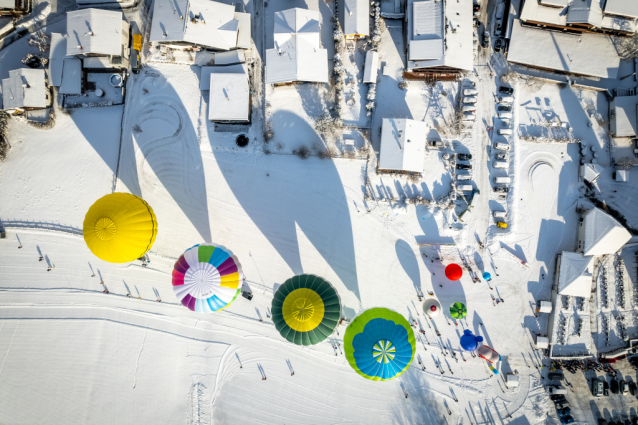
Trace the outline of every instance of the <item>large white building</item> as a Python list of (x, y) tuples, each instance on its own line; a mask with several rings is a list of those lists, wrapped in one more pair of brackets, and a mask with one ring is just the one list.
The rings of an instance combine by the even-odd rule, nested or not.
[(415, 0), (407, 0), (406, 10), (408, 46), (407, 70), (420, 71), (443, 76), (456, 74), (460, 71), (471, 71), (473, 67), (473, 15), (472, 2), (466, 1)]
[(130, 50), (129, 45), (129, 34), (130, 26), (123, 18), (122, 12), (88, 8), (67, 13), (66, 56), (81, 58), (84, 68), (105, 69), (127, 69), (129, 65)]
[(598, 208), (593, 208), (584, 214), (579, 225), (578, 240), (578, 249), (586, 256), (592, 256), (612, 254), (621, 249), (631, 238), (631, 234), (613, 217)]
[(382, 120), (382, 126), (380, 156), (378, 166), (378, 170), (391, 171), (423, 172), (426, 137), (428, 128), (426, 123), (409, 119), (399, 119), (391, 118)]
[(208, 0), (155, 0), (152, 24), (151, 28), (150, 41), (162, 44), (169, 44), (174, 47), (190, 48), (195, 47), (214, 50), (228, 50), (241, 48), (246, 49), (250, 48), (251, 30), (250, 14), (235, 11), (235, 6)]
[(320, 47), (320, 39), (319, 24), (320, 16), (319, 12), (305, 9), (295, 8), (274, 13), (274, 48), (266, 49), (266, 84), (274, 84), (296, 82), (316, 82), (327, 83), (329, 78), (328, 73), (328, 65), (327, 50)]
[(589, 298), (591, 294), (593, 278), (593, 269), (594, 257), (572, 252), (563, 252), (561, 256), (558, 284), (558, 294), (578, 297)]
[(22, 112), (29, 110), (47, 108), (51, 103), (44, 70), (40, 69), (21, 68), (9, 71), (9, 78), (2, 79), (2, 105), (0, 105), (0, 109), (11, 112), (15, 111)]

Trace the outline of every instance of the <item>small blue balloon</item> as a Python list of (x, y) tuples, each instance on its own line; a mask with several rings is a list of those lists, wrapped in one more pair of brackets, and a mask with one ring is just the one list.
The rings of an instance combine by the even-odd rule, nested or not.
[(487, 280), (490, 280), (491, 278), (491, 274), (488, 272), (484, 272), (483, 274), (483, 278)]

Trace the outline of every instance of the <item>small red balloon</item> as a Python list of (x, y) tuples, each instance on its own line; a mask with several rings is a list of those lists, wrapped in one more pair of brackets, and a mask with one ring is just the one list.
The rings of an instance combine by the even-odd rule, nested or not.
[(462, 273), (462, 268), (457, 264), (452, 263), (445, 267), (445, 273), (446, 277), (450, 280), (455, 281), (459, 280), (462, 276), (463, 272)]

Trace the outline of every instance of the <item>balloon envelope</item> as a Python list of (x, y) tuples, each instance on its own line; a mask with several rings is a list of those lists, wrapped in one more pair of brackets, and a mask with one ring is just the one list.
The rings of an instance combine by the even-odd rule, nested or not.
[(450, 306), (450, 313), (453, 318), (457, 319), (461, 319), (465, 317), (467, 313), (466, 307), (463, 303), (457, 302)]
[(491, 274), (488, 272), (484, 272), (483, 274), (483, 278), (487, 280), (490, 280), (491, 278)]
[(105, 261), (116, 263), (123, 263), (132, 261), (143, 256), (152, 246), (157, 235), (157, 219), (151, 207), (142, 199), (129, 193), (112, 193), (99, 199), (89, 208), (83, 223), (83, 234), (85, 242), (94, 255)]
[(221, 310), (233, 302), (240, 293), (244, 278), (241, 266), (237, 258), (226, 248), (210, 244), (200, 244), (189, 249), (176, 261), (172, 274), (172, 281), (174, 292), (178, 300), (192, 311), (203, 313), (210, 313)]
[(279, 287), (272, 301), (272, 317), (276, 328), (284, 338), (293, 343), (300, 345), (313, 345), (321, 342), (331, 335), (338, 324), (341, 317), (341, 306), (339, 297), (336, 291), (329, 282), (322, 278), (314, 275), (304, 274), (289, 279)]
[(448, 265), (445, 269), (445, 273), (446, 277), (450, 280), (455, 281), (459, 280), (462, 276), (462, 268), (457, 264), (453, 263)]
[(355, 318), (346, 330), (344, 338), (344, 348), (346, 358), (353, 369), (360, 375), (367, 379), (378, 381), (383, 381), (395, 378), (407, 370), (414, 357), (416, 346), (415, 335), (408, 321), (400, 314), (385, 308), (373, 308), (366, 311)]
[(473, 335), (471, 331), (466, 329), (464, 330), (464, 334), (460, 339), (460, 343), (463, 349), (467, 351), (475, 351), (478, 347), (478, 343), (483, 341), (483, 337)]
[(423, 306), (423, 311), (426, 315), (430, 317), (434, 317), (438, 315), (439, 314), (441, 310), (441, 306), (437, 299), (433, 299), (435, 298), (431, 298), (424, 301)]

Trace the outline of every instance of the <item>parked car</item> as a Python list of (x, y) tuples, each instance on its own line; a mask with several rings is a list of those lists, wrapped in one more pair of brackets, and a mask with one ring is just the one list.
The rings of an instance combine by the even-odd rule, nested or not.
[(510, 190), (508, 189), (510, 188), (501, 186), (492, 187), (494, 192), (506, 193)]
[(494, 161), (493, 163), (493, 167), (496, 168), (504, 169), (509, 167), (509, 163), (506, 161)]
[(511, 110), (511, 106), (507, 105), (498, 105), (497, 107), (497, 111), (505, 111), (510, 112)]
[(472, 155), (471, 154), (461, 153), (457, 155), (457, 157), (458, 159), (464, 161), (468, 161), (472, 159)]
[(502, 21), (500, 20), (496, 22), (494, 34), (496, 36), (500, 36), (502, 33)]
[(475, 112), (476, 110), (476, 104), (470, 104), (462, 106), (462, 110), (464, 112)]
[(457, 164), (456, 167), (456, 169), (461, 170), (471, 170), (472, 168), (472, 166), (468, 164)]
[(476, 117), (476, 115), (472, 112), (465, 112), (463, 116), (463, 121), (475, 121)]
[(508, 151), (510, 148), (509, 144), (502, 142), (495, 142), (493, 145), (494, 148), (498, 150)]
[(494, 51), (496, 52), (500, 52), (503, 46), (503, 40), (502, 38), (498, 38), (495, 42), (494, 47)]
[(484, 48), (488, 48), (490, 43), (490, 36), (488, 32), (484, 30), (482, 42), (481, 46)]
[(565, 396), (562, 394), (555, 394), (557, 395), (552, 395), (551, 394), (550, 399), (556, 403), (557, 402), (562, 402), (566, 400)]
[(505, 211), (494, 211), (493, 213), (493, 217), (496, 218), (506, 218), (507, 216), (507, 212)]
[(618, 380), (614, 379), (612, 379), (610, 385), (610, 389), (613, 394), (618, 394), (619, 390), (619, 385)]
[(456, 186), (456, 190), (459, 191), (465, 192), (469, 192), (473, 191), (473, 187), (472, 185), (464, 184), (457, 184)]
[(560, 416), (567, 416), (571, 414), (571, 410), (568, 406), (567, 408), (557, 409), (557, 414)]
[(509, 177), (494, 177), (493, 179), (494, 183), (499, 184), (510, 184), (511, 182), (511, 178)]
[(567, 394), (567, 389), (564, 387), (560, 385), (555, 385), (547, 387), (548, 392), (550, 395), (561, 394)]
[(471, 175), (469, 174), (457, 174), (456, 176), (456, 180), (458, 181), (471, 180)]
[(561, 424), (569, 424), (574, 422), (574, 420), (572, 416), (568, 416), (560, 418)]
[(465, 97), (465, 95), (462, 99), (462, 102), (468, 104), (476, 104), (477, 102), (477, 98), (472, 96)]
[(514, 89), (509, 87), (504, 86), (500, 86), (499, 89), (499, 93), (510, 95), (511, 95), (514, 93)]
[(430, 147), (437, 147), (435, 148), (443, 147), (444, 145), (442, 141), (436, 140), (431, 140), (427, 142)]
[(509, 96), (499, 96), (498, 98), (498, 102), (501, 103), (511, 105), (514, 101), (513, 97)]
[(480, 17), (480, 5), (476, 4), (474, 4), (473, 7), (473, 15), (478, 17), (479, 15)]
[(512, 129), (508, 128), (497, 129), (497, 134), (502, 135), (511, 135), (512, 133)]
[(621, 394), (627, 394), (629, 391), (629, 386), (628, 384), (625, 380), (621, 380), (619, 384)]
[(602, 397), (604, 394), (604, 386), (603, 381), (602, 381), (598, 379), (594, 379), (592, 385), (592, 393), (594, 397)]
[(497, 227), (501, 228), (506, 229), (508, 225), (507, 224), (506, 222), (499, 221), (496, 223)]
[(473, 96), (478, 94), (478, 90), (474, 89), (464, 89), (463, 91), (463, 95), (466, 96)]
[(558, 372), (550, 372), (548, 375), (548, 379), (551, 381), (561, 381), (564, 377), (564, 375), (562, 373)]
[(507, 119), (511, 119), (513, 117), (511, 112), (508, 112), (504, 111), (502, 112), (498, 112), (498, 117), (503, 120)]
[(566, 401), (562, 402), (556, 402), (555, 405), (556, 409), (563, 409), (569, 407), (569, 403)]
[(507, 153), (496, 153), (495, 155), (495, 159), (498, 160), (507, 160)]
[(629, 383), (629, 390), (631, 394), (631, 395), (635, 396), (637, 391), (637, 387), (636, 383), (632, 381), (632, 382)]

